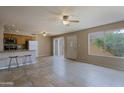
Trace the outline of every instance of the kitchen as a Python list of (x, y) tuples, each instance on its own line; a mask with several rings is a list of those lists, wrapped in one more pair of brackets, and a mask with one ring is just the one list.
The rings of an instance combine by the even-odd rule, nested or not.
[[(123, 7), (103, 7), (95, 6), (97, 7), (89, 6), (85, 6), (75, 7), (77, 6), (70, 7), (46, 6), (40, 7), (42, 6), (18, 6), (20, 7), (14, 6), (8, 6), (2, 7), (1, 5), (0, 12), (0, 82), (2, 82), (1, 86), (10, 86), (2, 83), (12, 82), (11, 86), (35, 87), (61, 87), (59, 86), (66, 87), (79, 87), (77, 86), (84, 87), (91, 87), (91, 86), (95, 87), (108, 86), (112, 87), (119, 86), (124, 86), (124, 75), (123, 71), (118, 70), (124, 70), (124, 59), (117, 57), (117, 55), (110, 56), (106, 56), (100, 55), (108, 50), (105, 49), (117, 49), (119, 52), (116, 53), (122, 53), (124, 58), (124, 36), (120, 33), (124, 32), (124, 13), (122, 13)], [(77, 14), (77, 16), (71, 17), (71, 14), (65, 15), (67, 14), (61, 15), (62, 14), (61, 10), (66, 9), (70, 11), (74, 10), (73, 14)], [(115, 31), (106, 37), (108, 39), (104, 38), (105, 33), (109, 32)], [(61, 12), (58, 16), (53, 15), (54, 10), (56, 12)], [(113, 22), (108, 23), (108, 19), (113, 19)], [(61, 17), (61, 21), (59, 21), (60, 15)], [(97, 50), (98, 51), (92, 51), (90, 50)], [(107, 51), (111, 53), (111, 50)], [(1, 70), (5, 68), (7, 70)], [(97, 36), (102, 38), (97, 38)], [(119, 18), (117, 22), (117, 18)], [(100, 34), (96, 33), (99, 32)], [(90, 15), (93, 14), (93, 16)], [(106, 43), (107, 40), (107, 46)]]
[[(36, 63), (37, 52), (37, 48), (38, 44), (36, 40), (36, 36), (34, 35), (22, 35), (18, 33), (14, 33), (15, 31), (15, 29), (12, 29), (16, 26), (12, 25), (8, 25), (9, 29), (7, 28), (8, 31), (7, 30), (6, 32), (6, 28), (5, 26), (3, 27), (1, 26), (0, 32), (1, 35), (0, 40), (1, 40), (0, 44), (1, 42), (0, 46), (1, 44), (0, 51), (0, 69), (5, 69), (22, 66), (25, 65)], [(11, 32), (12, 33), (7, 33), (9, 32), (7, 31)]]

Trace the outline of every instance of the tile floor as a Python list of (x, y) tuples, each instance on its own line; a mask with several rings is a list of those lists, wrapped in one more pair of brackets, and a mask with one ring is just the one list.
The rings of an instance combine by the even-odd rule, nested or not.
[(80, 62), (73, 61), (65, 59), (62, 57), (46, 57), (42, 58), (38, 58), (37, 61), (39, 61), (35, 64), (30, 65), (21, 67), (19, 68), (11, 69), (10, 71), (6, 70), (1, 70), (0, 73), (0, 86), (7, 86), (26, 87), (111, 87), (120, 86), (124, 86), (124, 72), (102, 67), (84, 63)]

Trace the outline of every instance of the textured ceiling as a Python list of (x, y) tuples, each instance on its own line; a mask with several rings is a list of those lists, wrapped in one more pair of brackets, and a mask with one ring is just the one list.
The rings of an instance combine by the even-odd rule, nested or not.
[[(32, 6), (28, 7), (24, 6), (0, 6), (0, 23), (4, 25), (8, 24), (12, 25), (16, 25), (19, 31), (18, 33), (31, 34), (38, 34), (41, 32), (45, 31), (49, 33), (51, 35), (55, 35), (69, 32), (74, 31), (80, 30), (88, 28), (106, 24), (114, 22), (116, 22), (124, 20), (124, 7), (119, 7), (115, 6), (111, 7), (94, 7), (82, 6), (78, 7), (74, 6), (75, 7), (71, 7), (47, 6)], [(80, 20), (80, 23), (72, 23), (68, 26), (65, 26), (63, 25), (61, 19), (60, 21), (60, 17), (62, 14), (66, 14), (71, 15), (71, 18)]]

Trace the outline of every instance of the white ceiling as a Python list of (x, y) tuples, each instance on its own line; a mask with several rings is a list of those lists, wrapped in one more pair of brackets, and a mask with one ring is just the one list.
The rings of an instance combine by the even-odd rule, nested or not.
[[(74, 31), (80, 30), (97, 26), (110, 23), (124, 20), (124, 7), (119, 7), (115, 6), (111, 7), (103, 6), (102, 7), (96, 6), (98, 7), (84, 6), (77, 7), (75, 6), (71, 7), (47, 6), (32, 6), (28, 7), (24, 6), (0, 6), (0, 23), (3, 24), (12, 24), (16, 25), (20, 32), (20, 33), (31, 34), (37, 34), (43, 31), (45, 31), (49, 33), (51, 35), (55, 35), (69, 32)], [(80, 20), (80, 23), (71, 23), (71, 25), (69, 26), (64, 26), (61, 21), (60, 18), (60, 17), (63, 13), (71, 15), (72, 19), (76, 19)]]

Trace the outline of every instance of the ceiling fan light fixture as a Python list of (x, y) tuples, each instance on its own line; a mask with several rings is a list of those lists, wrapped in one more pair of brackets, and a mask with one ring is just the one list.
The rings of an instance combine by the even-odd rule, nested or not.
[(47, 34), (46, 33), (42, 35), (44, 36), (45, 38)]
[(63, 24), (65, 25), (69, 25), (70, 22), (68, 21), (63, 20)]
[(45, 38), (47, 36), (47, 32), (41, 32), (41, 33)]

